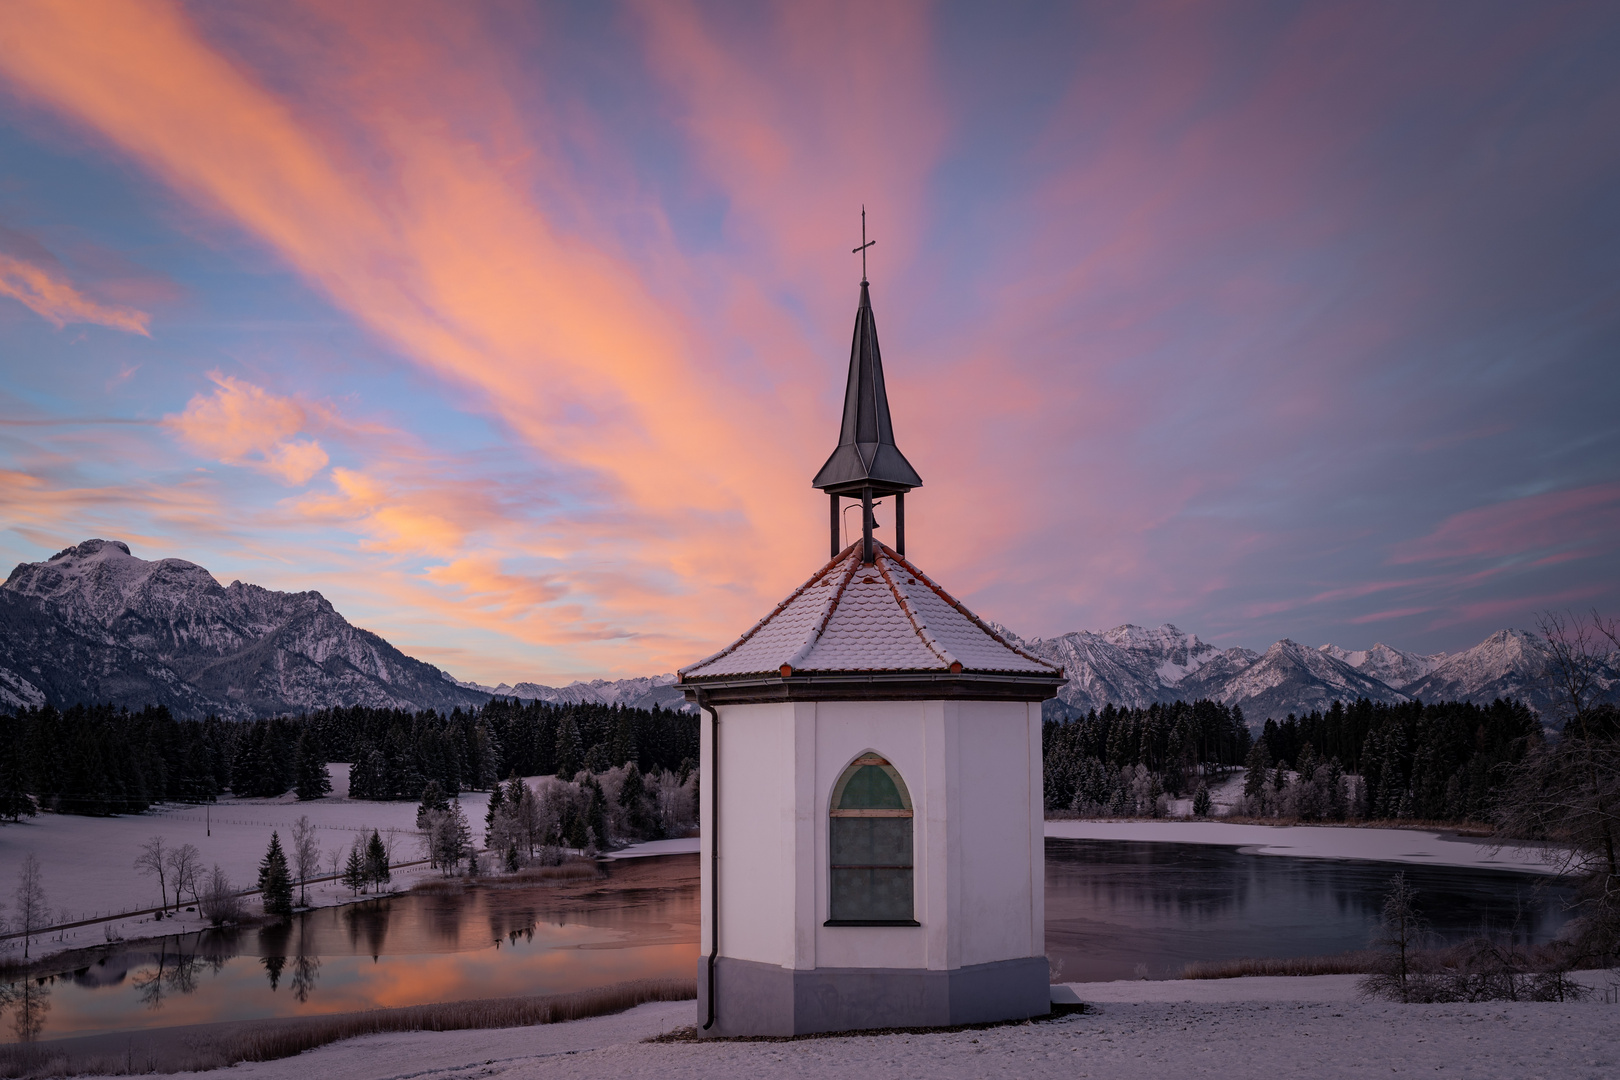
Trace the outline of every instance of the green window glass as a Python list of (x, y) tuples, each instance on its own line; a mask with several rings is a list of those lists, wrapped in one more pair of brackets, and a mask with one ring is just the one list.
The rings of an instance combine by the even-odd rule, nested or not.
[(868, 752), (852, 762), (840, 777), (832, 793), (829, 829), (831, 885), (829, 925), (918, 925), (914, 918), (913, 875), (913, 811), (907, 790), (897, 771), (882, 757)]

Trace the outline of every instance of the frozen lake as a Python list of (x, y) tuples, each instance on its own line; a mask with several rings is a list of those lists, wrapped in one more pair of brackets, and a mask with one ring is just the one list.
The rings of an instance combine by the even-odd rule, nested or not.
[(1486, 930), (1533, 944), (1551, 940), (1567, 920), (1572, 890), (1541, 874), (1361, 860), (1250, 854), (1233, 847), (1188, 843), (1048, 838), (1046, 845), (1046, 943), (1056, 979), (1068, 982), (1177, 977), (1189, 962), (1326, 955), (1368, 948), (1391, 876), (1400, 870), (1418, 891), (1420, 908), (1438, 942), (1456, 942)]
[[(640, 978), (690, 978), (696, 969), (698, 932), (697, 857), (685, 855), (618, 863), (603, 886), (482, 887), (455, 894), (421, 893), (313, 911), (284, 924), (232, 932), (213, 931), (82, 951), (44, 980), (6, 987), (14, 1001), (6, 1008), (0, 1040), (13, 1041), (23, 1032), (44, 1038), (241, 1019), (338, 1012), (417, 1003), (572, 991)], [(1404, 868), (1439, 939), (1456, 940), (1487, 928), (1528, 941), (1548, 941), (1565, 921), (1569, 889), (1534, 875), (1493, 870), (1247, 854), (1234, 847), (1141, 841), (1049, 839), (1047, 843), (1047, 944), (1056, 979), (1075, 981), (1174, 977), (1192, 960), (1318, 955), (1366, 948), (1390, 875)]]

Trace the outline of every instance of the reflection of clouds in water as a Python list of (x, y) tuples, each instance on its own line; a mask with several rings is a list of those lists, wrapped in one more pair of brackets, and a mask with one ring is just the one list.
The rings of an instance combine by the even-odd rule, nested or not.
[[(689, 883), (580, 898), (561, 895), (554, 887), (473, 889), (454, 897), (406, 895), (317, 910), (277, 923), (231, 931), (213, 931), (137, 943), (102, 954), (74, 972), (59, 990), (47, 1024), (36, 1009), (47, 1038), (137, 1028), (198, 1024), (248, 1017), (326, 1014), (438, 1001), (566, 992), (644, 978), (689, 978), (695, 968), (698, 906), (695, 874)], [(452, 935), (447, 931), (452, 915), (459, 925)]]

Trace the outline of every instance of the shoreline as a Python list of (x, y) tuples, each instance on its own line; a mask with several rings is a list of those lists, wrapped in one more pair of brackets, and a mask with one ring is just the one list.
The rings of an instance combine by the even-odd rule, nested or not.
[[(1503, 841), (1437, 826), (1341, 823), (1318, 824), (1235, 822), (1218, 819), (1139, 819), (1059, 818), (1044, 821), (1046, 840), (1089, 840), (1203, 844), (1230, 847), (1249, 855), (1381, 862), (1518, 873), (1556, 878), (1558, 849), (1544, 843)], [(26, 962), (9, 955), (0, 960), (0, 971), (28, 970), (65, 953), (157, 939), (215, 929), (199, 912), (182, 910), (188, 905), (169, 905), (162, 920), (154, 917), (160, 909), (151, 907), (53, 925), (32, 935), (32, 954)], [(403, 895), (424, 882), (465, 878), (445, 878), (421, 858), (395, 864), (390, 870), (404, 872), (388, 891), (347, 895), (337, 876), (325, 874), (309, 880), (311, 903), (294, 910), (302, 912)], [(700, 837), (685, 837), (633, 844), (597, 856), (606, 862), (699, 853)], [(62, 939), (62, 933), (103, 926), (103, 940)], [(249, 928), (263, 923), (266, 918), (259, 915), (232, 925)], [(14, 949), (22, 934), (0, 936), (0, 941)], [(242, 898), (258, 896), (257, 888), (238, 892)], [(491, 881), (500, 881), (504, 874), (486, 876)]]
[[(1587, 1001), (1556, 1003), (1490, 1001), (1473, 1004), (1407, 1005), (1359, 998), (1355, 976), (1251, 977), (1221, 981), (1167, 980), (1054, 985), (1054, 1002), (1087, 1006), (1029, 1021), (930, 1031), (847, 1033), (774, 1040), (699, 1040), (682, 1036), (698, 1020), (692, 1000), (654, 1001), (599, 1015), (532, 1026), (393, 1030), (330, 1041), (287, 1056), (260, 1055), (231, 1067), (240, 1080), (303, 1080), (312, 1075), (358, 1080), (471, 1075), (588, 1080), (657, 1075), (666, 1080), (812, 1076), (855, 1072), (952, 1080), (989, 1076), (1154, 1080), (1183, 1075), (1276, 1075), (1363, 1076), (1373, 1072), (1455, 1073), (1486, 1078), (1555, 1075), (1583, 1079), (1609, 1076), (1614, 1064), (1612, 1017), (1602, 992), (1613, 990), (1613, 972), (1580, 972), (1580, 982), (1598, 991)], [(201, 1028), (172, 1029), (140, 1047), (112, 1038), (102, 1048), (78, 1039), (84, 1058), (99, 1049), (103, 1073), (178, 1075), (154, 1053), (156, 1043), (211, 1051)], [(258, 1025), (272, 1050), (276, 1021), (246, 1021), (232, 1034), (252, 1036), (246, 1025)], [(70, 1040), (56, 1040), (58, 1050), (71, 1053)]]

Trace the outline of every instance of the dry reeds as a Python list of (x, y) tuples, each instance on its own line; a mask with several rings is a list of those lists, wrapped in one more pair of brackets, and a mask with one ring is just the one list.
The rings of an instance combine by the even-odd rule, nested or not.
[(1364, 974), (1375, 970), (1380, 955), (1372, 951), (1358, 951), (1328, 956), (1285, 958), (1245, 958), (1223, 961), (1199, 961), (1186, 965), (1179, 977), (1183, 979), (1219, 979), (1258, 976), (1306, 976), (1336, 974)]
[(607, 875), (596, 861), (580, 859), (569, 861), (557, 866), (533, 866), (525, 867), (500, 880), (504, 882), (523, 883), (554, 883), (600, 879)]
[(503, 1028), (562, 1022), (621, 1012), (647, 1002), (689, 1000), (697, 994), (694, 980), (644, 980), (568, 994), (441, 1003), (360, 1012), (243, 1023), (215, 1032), (190, 1032), (177, 1036), (158, 1031), (131, 1036), (124, 1052), (75, 1048), (75, 1041), (0, 1045), (0, 1076), (9, 1078), (205, 1071), (249, 1061), (267, 1061), (293, 1056), (310, 1049), (357, 1036), (396, 1032)]

